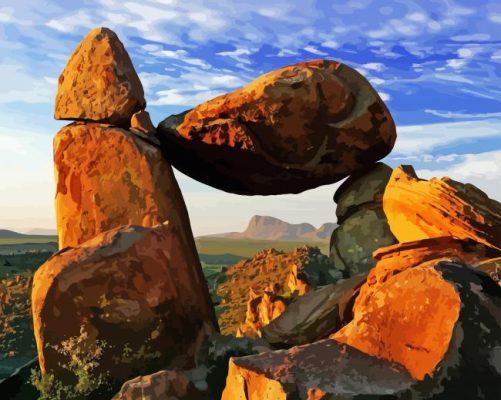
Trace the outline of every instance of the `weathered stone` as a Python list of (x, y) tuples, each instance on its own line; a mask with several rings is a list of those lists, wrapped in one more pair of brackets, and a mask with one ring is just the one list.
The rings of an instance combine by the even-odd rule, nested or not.
[(124, 383), (119, 393), (114, 396), (112, 400), (137, 400), (141, 399), (156, 400), (209, 400), (209, 397), (204, 393), (197, 390), (185, 374), (180, 371), (168, 370), (163, 370), (149, 375), (137, 377)]
[(221, 283), (217, 285), (216, 292), (221, 299), (220, 306), (222, 311), (219, 317), (219, 324), (223, 334), (235, 335), (241, 323), (245, 321), (250, 289), (260, 295), (271, 287), (275, 295), (290, 297), (293, 292), (304, 292), (318, 284), (326, 284), (336, 282), (341, 276), (328, 257), (322, 254), (318, 248), (305, 246), (287, 253), (273, 249), (264, 250), (249, 260), (243, 260), (228, 268)]
[(313, 289), (289, 304), (282, 314), (262, 328), (262, 337), (275, 346), (286, 347), (310, 343), (327, 337), (332, 333), (339, 330), (353, 318), (352, 307), (360, 287), (365, 281), (367, 273), (363, 273), (335, 284), (331, 284)]
[(461, 239), (470, 238), (476, 241), (501, 250), (501, 203), (489, 198), (486, 194), (471, 184), (464, 184), (445, 177), (441, 179), (433, 178), (428, 181), (418, 179), (414, 170), (411, 166), (401, 166), (395, 169), (386, 188), (383, 199), (383, 206), (392, 232), (400, 243), (441, 236), (453, 236)]
[(138, 131), (147, 135), (153, 135), (156, 131), (156, 130), (152, 123), (148, 111), (142, 110), (137, 112), (132, 115), (131, 120), (130, 126), (132, 131)]
[(338, 221), (340, 225), (345, 219), (365, 206), (372, 208), (374, 204), (382, 204), (383, 193), (392, 173), (392, 168), (381, 162), (379, 162), (369, 168), (349, 176), (337, 190), (334, 196), (334, 200), (336, 204), (336, 214)]
[(128, 127), (132, 115), (136, 112), (145, 108), (146, 104), (144, 96), (143, 88), (127, 52), (115, 33), (109, 29), (100, 27), (91, 31), (75, 49), (58, 81), (58, 90), (55, 103), (55, 112), (54, 117), (58, 119), (83, 120), (107, 123)]
[(94, 123), (73, 123), (61, 129), (54, 139), (54, 155), (56, 182), (56, 213), (60, 248), (77, 245), (105, 231), (119, 226), (132, 224), (146, 226), (153, 226), (169, 220), (171, 224), (177, 224), (186, 237), (192, 236), (188, 215), (182, 196), (170, 166), (163, 158), (159, 149), (126, 130)]
[(372, 257), (372, 253), (379, 248), (394, 244), (396, 241), (389, 228), (385, 215), (380, 206), (373, 209), (365, 208), (361, 209), (348, 217), (334, 231), (331, 238), (331, 258), (338, 269), (343, 270), (347, 276), (352, 276), (365, 271), (369, 271), (376, 263), (375, 259)]
[(501, 286), (501, 257), (496, 257), (482, 261), (474, 265), (475, 270), (480, 271), (486, 274), (490, 277)]
[[(443, 379), (462, 378), (458, 372), (465, 373), (464, 368), (470, 361), (466, 354), (474, 354), (472, 338), (484, 337), (474, 345), (485, 360), (475, 356), (475, 363), (480, 369), (471, 373), (480, 374), (482, 369), (488, 371), (486, 359), (490, 351), (501, 343), (501, 336), (494, 337), (493, 332), (499, 332), (500, 324), (495, 315), (501, 311), (499, 287), (487, 277), (466, 266), (461, 262), (475, 262), (489, 255), (493, 249), (471, 241), (462, 241), (449, 238), (439, 238), (389, 247), (378, 251), (375, 256), (381, 260), (369, 274), (367, 281), (361, 288), (353, 309), (354, 320), (330, 337), (372, 355), (403, 364), (414, 378), (421, 380), (428, 376), (433, 377), (436, 384)], [(493, 379), (491, 367), (485, 380)], [(446, 366), (450, 369), (445, 377), (443, 370)], [(482, 323), (487, 328), (482, 333)], [(481, 392), (489, 391), (484, 387)]]
[(287, 351), (281, 350), (250, 356), (231, 359), (227, 381), (222, 400), (291, 400), (295, 399), (306, 400), (339, 398), (346, 399), (363, 398), (358, 396), (369, 396), (395, 395), (403, 392), (410, 388), (414, 381), (403, 367), (371, 357), (351, 347), (327, 339), (315, 343), (291, 348)]
[(187, 241), (178, 226), (168, 223), (152, 228), (134, 226), (117, 228), (101, 234), (75, 248), (66, 248), (57, 253), (38, 269), (34, 278), (32, 297), (34, 328), (42, 374), (51, 373), (67, 385), (75, 381), (74, 371), (67, 367), (70, 359), (92, 355), (94, 367), (87, 371), (93, 377), (104, 377), (107, 382), (120, 383), (128, 378), (170, 366), (178, 368), (191, 367), (194, 363), (195, 354), (204, 336), (217, 331), (217, 325), (198, 258), (193, 250), (193, 242)]
[(229, 192), (251, 195), (265, 195), (301, 192), (318, 186), (335, 182), (379, 160), (391, 151), (396, 137), (395, 125), (388, 110), (368, 81), (352, 68), (334, 61), (318, 60), (291, 65), (266, 74), (242, 88), (204, 103), (185, 113), (167, 118), (157, 127), (168, 158), (177, 169), (199, 181)]

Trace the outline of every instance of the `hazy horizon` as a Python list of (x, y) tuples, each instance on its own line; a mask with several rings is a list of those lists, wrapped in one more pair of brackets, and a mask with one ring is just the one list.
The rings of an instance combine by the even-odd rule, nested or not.
[[(339, 60), (355, 68), (367, 77), (385, 101), (397, 124), (398, 138), (394, 150), (384, 161), (393, 167), (402, 164), (413, 164), (421, 178), (449, 176), (459, 181), (472, 183), (497, 200), (501, 200), (501, 110), (499, 82), (501, 77), (501, 7), (494, 1), (472, 4), (468, 1), (408, 2), (390, 1), (383, 3), (368, 0), (334, 3), (308, 0), (299, 2), (280, 0), (272, 3), (262, 0), (236, 6), (230, 1), (207, 0), (120, 2), (113, 0), (68, 1), (64, 3), (49, 1), (42, 7), (29, 1), (19, 0), (14, 7), (0, 6), (0, 53), (9, 55), (0, 59), (0, 81), (4, 90), (0, 94), (0, 228), (20, 231), (35, 228), (55, 228), (52, 138), (68, 122), (52, 120), (57, 80), (75, 46), (94, 26), (106, 26), (115, 30), (126, 47), (144, 86), (150, 114), (155, 125), (169, 115), (183, 111), (219, 94), (230, 91), (251, 81), (261, 74), (295, 62), (321, 58)], [(230, 194), (208, 187), (176, 171), (196, 235), (243, 230), (252, 214), (270, 215), (292, 223), (309, 222), (316, 226), (326, 222), (335, 222), (333, 195), (338, 184), (325, 186), (296, 195), (246, 197)]]

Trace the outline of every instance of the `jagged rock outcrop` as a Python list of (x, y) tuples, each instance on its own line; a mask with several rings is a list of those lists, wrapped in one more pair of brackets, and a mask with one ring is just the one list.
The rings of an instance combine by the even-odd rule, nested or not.
[(453, 236), (461, 239), (470, 238), (480, 243), (486, 244), (501, 250), (501, 203), (489, 198), (486, 194), (471, 184), (464, 184), (445, 177), (441, 179), (433, 178), (428, 181), (419, 179), (412, 166), (400, 166), (394, 170), (384, 193), (383, 206), (392, 232), (399, 242), (407, 242), (422, 239), (443, 236)]
[(414, 381), (402, 366), (372, 357), (348, 346), (327, 339), (315, 343), (291, 348), (287, 351), (282, 350), (244, 357), (230, 359), (228, 376), (222, 400), (286, 400), (290, 399), (311, 400), (336, 398), (345, 399), (368, 398), (377, 398), (384, 395), (388, 396), (400, 394), (410, 388)]
[(352, 308), (360, 288), (366, 279), (368, 273), (362, 273), (343, 281), (319, 287), (311, 290), (303, 296), (299, 297), (289, 304), (282, 314), (261, 329), (263, 338), (276, 347), (288, 347), (310, 343), (327, 337), (338, 330), (351, 321), (353, 317)]
[(140, 110), (132, 115), (130, 124), (130, 128), (132, 132), (138, 131), (148, 136), (152, 136), (155, 134), (156, 130), (151, 120), (148, 112), (144, 110)]
[[(251, 301), (259, 304), (263, 299), (262, 294), (267, 290), (274, 293), (270, 300), (279, 298), (287, 303), (291, 297), (300, 293), (304, 293), (310, 288), (335, 282), (341, 278), (341, 273), (335, 269), (331, 261), (316, 248), (305, 246), (288, 253), (271, 249), (262, 251), (250, 260), (243, 260), (227, 269), (224, 273), (226, 279), (221, 283), (217, 285), (216, 292), (221, 299), (220, 306), (223, 310), (219, 316), (219, 323), (222, 333), (234, 335), (239, 327), (245, 320), (249, 302), (249, 289), (260, 299)], [(249, 319), (257, 321), (259, 314), (254, 313)], [(250, 308), (254, 310), (257, 304)]]
[(57, 253), (38, 269), (34, 278), (32, 297), (34, 328), (42, 374), (53, 374), (65, 384), (71, 384), (75, 378), (68, 370), (69, 360), (89, 353), (96, 357), (88, 373), (95, 377), (104, 377), (105, 382), (120, 383), (132, 376), (171, 365), (180, 368), (193, 366), (195, 354), (204, 336), (217, 331), (217, 325), (198, 258), (192, 248), (175, 224), (166, 223), (152, 228), (134, 226), (118, 228), (103, 233), (75, 248), (66, 248)]
[(390, 230), (383, 208), (382, 201), (384, 191), (392, 172), (391, 168), (383, 163), (378, 163), (366, 170), (352, 175), (339, 187), (334, 196), (334, 200), (337, 204), (336, 212), (339, 226), (332, 232), (330, 247), (330, 256), (337, 268), (343, 271), (346, 276), (353, 276), (360, 272), (368, 271), (376, 264), (376, 260), (372, 257), (372, 253), (380, 247), (388, 246), (397, 242)]
[(91, 121), (129, 127), (131, 118), (134, 113), (145, 108), (146, 104), (142, 85), (127, 52), (115, 33), (109, 29), (101, 27), (93, 30), (84, 38), (71, 55), (58, 81), (58, 90), (55, 102), (55, 119)]
[(178, 228), (187, 238), (192, 236), (188, 215), (182, 196), (170, 166), (163, 158), (159, 149), (153, 144), (124, 129), (95, 123), (85, 123), (77, 122), (62, 128), (54, 138), (54, 156), (56, 183), (56, 214), (60, 248), (78, 245), (100, 233), (119, 226), (132, 224), (146, 226), (153, 226), (168, 220), (172, 224), (176, 224)]
[(396, 137), (395, 125), (388, 110), (368, 81), (355, 70), (341, 63), (325, 60), (319, 60), (294, 64), (263, 75), (244, 87), (206, 102), (183, 114), (172, 116), (162, 121), (158, 128), (168, 158), (177, 169), (191, 177), (214, 187), (230, 192), (249, 195), (266, 195), (299, 192), (336, 181), (379, 160), (391, 151)]
[(449, 396), (468, 398), (476, 397), (489, 398), (496, 391), (495, 383), (499, 376), (494, 355), (501, 342), (501, 288), (486, 275), (468, 267), (465, 263), (473, 263), (492, 255), (493, 249), (470, 240), (462, 241), (451, 238), (437, 238), (399, 245), (379, 250), (375, 255), (380, 261), (369, 274), (367, 281), (361, 288), (353, 308), (354, 320), (330, 337), (356, 348), (368, 354), (398, 363), (406, 367), (410, 374), (417, 380), (425, 379), (427, 390)]

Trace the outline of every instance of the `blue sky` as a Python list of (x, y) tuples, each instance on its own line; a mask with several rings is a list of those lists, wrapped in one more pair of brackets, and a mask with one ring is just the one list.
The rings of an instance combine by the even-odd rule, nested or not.
[[(57, 79), (74, 47), (90, 29), (96, 26), (106, 26), (116, 31), (129, 52), (145, 88), (149, 110), (155, 123), (172, 114), (245, 84), (261, 74), (294, 62), (322, 58), (339, 60), (357, 69), (368, 78), (386, 102), (397, 124), (399, 136), (394, 150), (386, 160), (392, 166), (411, 163), (425, 177), (448, 175), (456, 179), (475, 184), (497, 199), (501, 199), (501, 3), (494, 1), (313, 1), (277, 0), (230, 1), (170, 0), (31, 1), (17, 0), (14, 5), (0, 5), (0, 164), (0, 226), (24, 230), (33, 227), (54, 227), (53, 197), (54, 189), (51, 155), (51, 138), (64, 123), (51, 119)], [(284, 196), (251, 198), (226, 194), (177, 174), (188, 206), (195, 234), (241, 229), (253, 213), (269, 214), (295, 222), (321, 223), (335, 220), (332, 198), (336, 185), (330, 185), (295, 196)]]

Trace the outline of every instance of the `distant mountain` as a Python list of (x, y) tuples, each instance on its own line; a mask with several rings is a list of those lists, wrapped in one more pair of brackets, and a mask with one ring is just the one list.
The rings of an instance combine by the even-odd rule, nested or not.
[(37, 235), (56, 236), (57, 234), (57, 230), (55, 229), (38, 228), (34, 228), (26, 232), (27, 235)]
[(318, 229), (309, 223), (291, 224), (277, 218), (269, 216), (262, 216), (255, 215), (251, 219), (245, 231), (241, 232), (235, 232), (207, 235), (205, 236), (236, 239), (271, 240), (281, 240), (285, 241), (290, 240), (313, 240), (324, 241), (330, 239), (331, 233), (337, 225), (333, 223), (325, 223)]
[(0, 229), (0, 238), (13, 238), (22, 237), (23, 235), (14, 231), (4, 229)]

